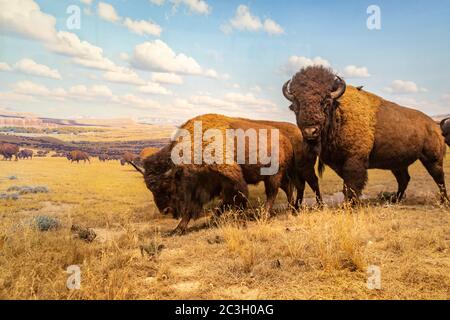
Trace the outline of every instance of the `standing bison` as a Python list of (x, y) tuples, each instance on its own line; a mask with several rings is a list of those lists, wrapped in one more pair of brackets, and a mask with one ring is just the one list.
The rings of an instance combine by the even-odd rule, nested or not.
[(33, 151), (29, 149), (25, 149), (21, 150), (18, 154), (18, 158), (21, 159), (31, 159), (32, 161), (33, 157)]
[(397, 105), (373, 94), (346, 85), (345, 81), (333, 74), (331, 70), (318, 66), (304, 68), (283, 86), (283, 94), (292, 104), (290, 109), (295, 112), (297, 123), (308, 143), (316, 148), (320, 155), (320, 160), (334, 170), (344, 181), (344, 192), (346, 199), (352, 202), (358, 201), (367, 180), (367, 170), (373, 168), (391, 170), (398, 181), (398, 190), (396, 200), (402, 199), (410, 179), (408, 168), (412, 163), (419, 159), (439, 187), (441, 202), (447, 202), (448, 198), (445, 185), (443, 166), (443, 159), (445, 152), (445, 144), (438, 125), (430, 118), (421, 112)]
[(442, 120), (440, 124), (442, 131), (442, 133), (448, 146), (450, 146), (450, 118), (445, 118), (447, 119)]
[(90, 164), (90, 159), (88, 154), (85, 152), (78, 150), (74, 150), (76, 151), (72, 151), (67, 154), (67, 159), (71, 161), (71, 163), (75, 162), (79, 163), (80, 161), (84, 161), (85, 164), (87, 160)]
[(2, 144), (0, 144), (0, 155), (2, 155), (4, 160), (9, 160), (11, 161), (13, 156), (14, 156), (16, 161), (18, 160), (19, 148), (18, 146), (12, 144), (6, 143)]
[[(245, 119), (231, 118), (219, 115), (209, 115), (201, 116), (190, 120), (180, 128), (194, 134), (194, 123), (201, 121), (203, 133), (210, 128), (224, 133), (228, 129), (241, 130), (253, 129), (257, 131), (263, 130), (279, 129), (278, 171), (271, 175), (261, 175), (261, 169), (266, 166), (260, 162), (252, 163), (248, 161), (250, 157), (262, 150), (251, 150), (247, 143), (242, 151), (246, 161), (242, 164), (238, 164), (235, 159), (240, 156), (235, 148), (232, 162), (225, 164), (200, 162), (200, 164), (173, 164), (171, 157), (179, 142), (175, 141), (158, 152), (143, 160), (145, 172), (134, 166), (143, 173), (147, 186), (154, 196), (154, 200), (159, 210), (164, 214), (172, 213), (174, 217), (183, 219), (173, 232), (184, 233), (191, 218), (197, 218), (204, 205), (215, 197), (222, 196), (222, 201), (219, 212), (230, 206), (246, 207), (248, 195), (248, 184), (256, 184), (260, 182), (264, 182), (266, 193), (266, 208), (269, 213), (274, 203), (279, 187), (284, 190), (290, 203), (297, 208), (302, 199), (306, 180), (316, 193), (318, 202), (321, 202), (318, 180), (314, 170), (316, 158), (303, 142), (300, 131), (295, 125), (265, 121), (256, 121)], [(292, 195), (294, 186), (298, 189), (297, 199), (294, 204)], [(271, 153), (271, 145), (267, 145), (267, 153)]]

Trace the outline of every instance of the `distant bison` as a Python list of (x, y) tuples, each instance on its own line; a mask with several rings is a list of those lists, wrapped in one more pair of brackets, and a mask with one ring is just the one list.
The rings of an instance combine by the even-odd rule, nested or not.
[(450, 118), (445, 118), (447, 119), (442, 120), (440, 124), (442, 131), (442, 133), (448, 146), (450, 146)]
[(109, 156), (106, 154), (102, 154), (98, 156), (99, 161), (102, 162), (107, 162), (105, 161), (109, 160)]
[[(256, 184), (264, 181), (266, 192), (266, 210), (270, 213), (280, 186), (285, 191), (290, 204), (297, 207), (303, 196), (305, 179), (316, 193), (318, 202), (321, 202), (318, 180), (314, 170), (316, 158), (303, 142), (300, 131), (294, 124), (233, 118), (210, 114), (191, 119), (181, 127), (192, 133), (194, 121), (202, 121), (203, 129), (218, 129), (224, 132), (228, 129), (244, 130), (251, 129), (258, 131), (262, 129), (266, 130), (279, 129), (279, 136), (278, 169), (273, 175), (261, 175), (261, 169), (268, 166), (259, 162), (252, 164), (247, 160), (257, 153), (261, 155), (260, 150), (251, 150), (247, 142), (242, 153), (246, 160), (244, 164), (239, 164), (235, 162), (238, 156), (237, 149), (234, 150), (233, 161), (229, 164), (188, 164), (174, 165), (171, 159), (172, 150), (177, 146), (177, 141), (172, 143), (143, 161), (145, 172), (134, 166), (143, 173), (147, 186), (154, 196), (154, 201), (162, 214), (172, 213), (175, 218), (182, 218), (181, 222), (173, 232), (184, 233), (191, 218), (197, 218), (204, 205), (215, 197), (221, 196), (222, 200), (218, 213), (229, 206), (246, 207), (248, 195), (248, 184)], [(294, 204), (292, 196), (295, 185), (298, 195)], [(267, 146), (267, 154), (271, 153), (271, 147), (270, 142)]]
[(18, 158), (21, 159), (32, 159), (33, 157), (33, 151), (29, 149), (25, 149), (21, 150), (18, 154)]
[(15, 157), (16, 162), (18, 160), (19, 148), (18, 146), (12, 144), (6, 143), (2, 144), (0, 144), (0, 155), (2, 155), (5, 161), (6, 160), (11, 160), (14, 155)]
[(290, 108), (295, 113), (297, 123), (308, 143), (320, 152), (320, 160), (334, 170), (344, 181), (344, 192), (346, 199), (353, 203), (357, 203), (368, 178), (367, 169), (391, 170), (398, 182), (398, 190), (395, 200), (402, 200), (410, 179), (408, 167), (419, 159), (439, 187), (441, 202), (448, 202), (443, 169), (443, 159), (445, 152), (445, 143), (438, 125), (430, 117), (419, 111), (400, 106), (368, 92), (346, 85), (345, 81), (334, 74), (332, 70), (319, 66), (304, 68), (283, 86), (283, 94), (292, 104)]
[(67, 159), (71, 161), (72, 163), (75, 162), (79, 163), (79, 161), (83, 161), (86, 163), (87, 160), (90, 164), (90, 159), (88, 154), (85, 152), (78, 150), (74, 150), (76, 151), (72, 151), (67, 154)]

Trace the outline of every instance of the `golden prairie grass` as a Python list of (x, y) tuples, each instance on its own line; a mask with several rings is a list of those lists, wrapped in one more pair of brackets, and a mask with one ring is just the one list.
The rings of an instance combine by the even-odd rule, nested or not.
[[(140, 175), (128, 166), (123, 167), (117, 162), (101, 163), (95, 159), (91, 164), (71, 164), (62, 158), (38, 158), (32, 161), (0, 162), (0, 193), (13, 185), (46, 185), (50, 193), (23, 195), (18, 201), (0, 200), (0, 299), (221, 299), (226, 298), (259, 299), (450, 299), (450, 210), (436, 204), (436, 187), (421, 165), (414, 165), (411, 171), (412, 179), (405, 202), (397, 206), (378, 202), (355, 209), (329, 207), (321, 210), (305, 209), (295, 215), (283, 210), (275, 217), (269, 219), (258, 211), (259, 203), (264, 200), (262, 187), (251, 188), (254, 219), (242, 218), (241, 212), (229, 212), (208, 227), (200, 228), (209, 218), (205, 217), (193, 223), (191, 232), (181, 237), (161, 237), (163, 233), (175, 227), (175, 221), (158, 213)], [(373, 198), (381, 191), (395, 191), (396, 184), (389, 172), (371, 171), (366, 193)], [(47, 215), (60, 219), (61, 229), (41, 233), (29, 227), (30, 220), (36, 215)], [(97, 239), (90, 244), (72, 237), (70, 226), (74, 223), (92, 228), (97, 232)], [(342, 182), (328, 169), (321, 185), (327, 198), (340, 190)], [(368, 290), (366, 270), (371, 264), (381, 268), (382, 290)], [(81, 290), (68, 291), (66, 268), (77, 264), (81, 270)], [(162, 251), (146, 252), (141, 247), (156, 248), (163, 244)], [(284, 195), (279, 195), (278, 203), (284, 203)], [(5, 179), (16, 174), (17, 180)], [(450, 172), (448, 158), (445, 172)], [(309, 189), (306, 196), (313, 197)]]

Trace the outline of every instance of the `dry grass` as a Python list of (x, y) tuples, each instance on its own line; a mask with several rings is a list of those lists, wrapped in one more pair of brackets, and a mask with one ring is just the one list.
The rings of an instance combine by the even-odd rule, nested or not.
[[(13, 185), (45, 185), (51, 190), (48, 194), (26, 194), (16, 201), (0, 199), (0, 299), (175, 299), (180, 298), (195, 299), (233, 298), (252, 299), (450, 299), (450, 211), (436, 204), (436, 187), (420, 165), (415, 165), (411, 171), (412, 179), (406, 201), (399, 206), (376, 203), (354, 210), (331, 208), (320, 210), (305, 209), (298, 216), (283, 212), (272, 220), (257, 215), (256, 219), (243, 219), (238, 212), (228, 213), (214, 226), (200, 228), (208, 219), (204, 217), (192, 225), (195, 230), (182, 237), (163, 238), (160, 234), (175, 227), (176, 221), (158, 214), (140, 176), (129, 167), (121, 167), (119, 163), (69, 164), (64, 158), (39, 158), (32, 161), (0, 162), (0, 193)], [(381, 191), (394, 191), (396, 182), (389, 172), (372, 171), (366, 193), (373, 198)], [(41, 232), (29, 228), (29, 223), (35, 215), (46, 215), (60, 219), (62, 227), (57, 231)], [(94, 242), (89, 243), (73, 238), (69, 230), (72, 223), (94, 228), (98, 236)], [(66, 287), (66, 268), (73, 263), (81, 267), (81, 290), (70, 291)], [(380, 266), (382, 274), (382, 290), (369, 290), (366, 285), (367, 277), (366, 270), (369, 265)], [(342, 182), (328, 169), (322, 182), (322, 188), (329, 198), (342, 187)], [(256, 208), (263, 199), (261, 186), (251, 189), (252, 202)], [(163, 251), (150, 253), (139, 250), (143, 246), (156, 248), (162, 243)], [(450, 174), (450, 162), (447, 158), (446, 172)], [(15, 174), (19, 180), (3, 179)], [(279, 202), (284, 202), (284, 195), (280, 195)]]

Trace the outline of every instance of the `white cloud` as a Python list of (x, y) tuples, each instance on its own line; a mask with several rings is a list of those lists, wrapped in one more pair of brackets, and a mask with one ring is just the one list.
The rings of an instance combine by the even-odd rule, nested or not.
[(1, 62), (0, 63), (0, 71), (12, 71), (11, 65), (10, 67), (7, 63)]
[(217, 98), (212, 97), (208, 95), (194, 95), (189, 98), (189, 102), (193, 104), (206, 106), (220, 108), (233, 108), (237, 106), (233, 103)]
[(14, 69), (20, 72), (31, 75), (50, 78), (55, 79), (61, 79), (61, 76), (57, 69), (52, 69), (49, 67), (45, 65), (36, 63), (36, 62), (31, 59), (22, 59), (15, 64)]
[(124, 68), (119, 68), (118, 70), (106, 72), (103, 76), (103, 79), (110, 82), (121, 83), (129, 84), (134, 85), (143, 85), (146, 83), (145, 82), (137, 73), (130, 69)]
[(151, 21), (139, 20), (140, 21), (131, 20), (130, 18), (126, 18), (123, 23), (125, 27), (126, 27), (132, 32), (140, 35), (144, 35), (146, 34), (156, 36), (160, 36), (162, 29), (159, 25)]
[(116, 103), (130, 107), (144, 109), (151, 109), (160, 108), (160, 107), (159, 103), (149, 99), (145, 99), (132, 94), (125, 94), (127, 95), (117, 96), (119, 97), (114, 97), (112, 101)]
[(170, 1), (173, 5), (174, 10), (176, 10), (179, 5), (184, 5), (188, 7), (189, 11), (194, 13), (206, 15), (210, 13), (212, 9), (211, 8), (207, 3), (206, 1), (202, 0), (170, 0)]
[(139, 87), (139, 91), (142, 93), (148, 94), (165, 95), (170, 95), (173, 93), (172, 92), (163, 87), (158, 83), (154, 82), (150, 82), (143, 86)]
[(261, 29), (262, 25), (261, 21), (258, 16), (254, 16), (250, 13), (250, 9), (247, 6), (243, 5), (239, 5), (236, 11), (236, 13), (235, 17), (230, 20), (230, 23), (233, 28), (240, 30), (257, 31)]
[(92, 4), (93, 0), (80, 0), (82, 3), (90, 6)]
[(22, 81), (13, 85), (14, 93), (32, 96), (41, 96), (51, 98), (56, 98), (54, 97), (62, 98), (66, 95), (66, 91), (62, 88), (52, 89), (47, 88), (46, 86), (29, 81)]
[(295, 56), (290, 56), (287, 63), (281, 68), (282, 72), (286, 73), (288, 75), (292, 75), (299, 71), (303, 68), (311, 66), (320, 65), (325, 67), (329, 67), (332, 65), (327, 60), (320, 57), (316, 57), (312, 59), (302, 56), (297, 56), (293, 55)]
[(405, 94), (422, 92), (426, 92), (428, 90), (424, 88), (421, 88), (415, 83), (412, 81), (396, 80), (392, 82), (390, 86), (384, 88), (385, 91), (392, 94)]
[(177, 54), (164, 42), (160, 40), (156, 40), (151, 42), (146, 42), (136, 46), (130, 60), (131, 65), (139, 69), (157, 71), (172, 73), (177, 73), (191, 75), (203, 75), (209, 77), (218, 77), (217, 72), (211, 69), (204, 71), (194, 58), (189, 57), (182, 53)]
[(348, 65), (350, 66), (346, 66), (343, 73), (344, 76), (350, 78), (365, 78), (370, 77), (370, 75), (367, 68), (365, 67), (358, 67), (354, 65)]
[(156, 5), (160, 6), (164, 4), (165, 0), (149, 0), (151, 3)]
[(154, 82), (169, 84), (179, 84), (177, 85), (183, 84), (183, 78), (180, 76), (176, 74), (172, 73), (163, 73), (154, 72), (152, 75), (151, 80)]
[(72, 97), (77, 98), (83, 99), (102, 98), (113, 98), (113, 94), (110, 88), (104, 85), (93, 85), (92, 87), (88, 87), (84, 85), (78, 85), (74, 86), (69, 89), (69, 93)]
[(271, 19), (266, 19), (264, 22), (264, 29), (268, 34), (275, 35), (283, 34), (284, 32), (283, 28), (281, 26)]
[(239, 104), (251, 105), (260, 106), (272, 106), (272, 107), (276, 106), (273, 102), (255, 97), (252, 93), (243, 94), (237, 93), (229, 93), (225, 95), (225, 99), (228, 101), (233, 102)]
[(257, 31), (263, 30), (271, 35), (276, 35), (283, 34), (284, 32), (283, 28), (277, 23), (273, 20), (268, 18), (263, 23), (258, 16), (252, 15), (248, 6), (242, 4), (237, 7), (236, 12), (234, 17), (230, 19), (228, 23), (223, 25), (220, 27), (221, 31), (227, 34), (231, 33), (233, 29), (244, 31), (256, 32)]
[(53, 41), (56, 33), (55, 25), (57, 20), (52, 16), (41, 11), (39, 6), (34, 0), (17, 0), (13, 1), (7, 0), (0, 0), (0, 28), (3, 34), (12, 33), (26, 38), (39, 40), (42, 41)]
[(105, 20), (111, 22), (115, 23), (120, 22), (122, 18), (118, 15), (114, 7), (108, 3), (100, 2), (98, 5), (98, 10), (97, 12), (100, 17)]

